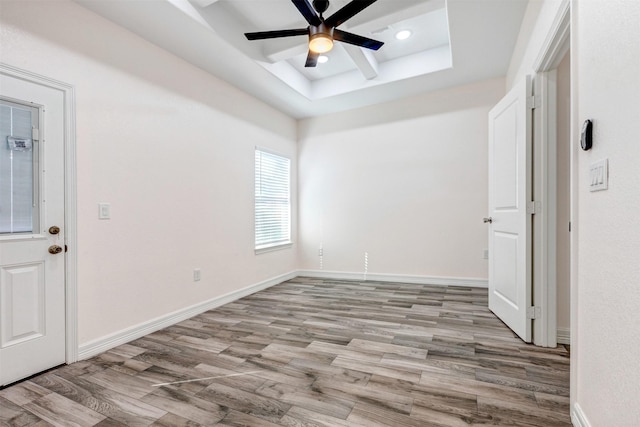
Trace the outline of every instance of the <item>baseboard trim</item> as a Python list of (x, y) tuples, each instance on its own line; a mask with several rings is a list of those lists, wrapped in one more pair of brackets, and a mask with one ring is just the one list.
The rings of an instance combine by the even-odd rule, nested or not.
[(300, 276), (315, 278), (322, 278), (338, 280), (373, 281), (430, 285), (472, 287), (484, 288), (488, 287), (488, 279), (472, 278), (444, 277), (440, 276), (424, 276), (395, 274), (367, 273), (365, 278), (365, 273), (318, 270), (299, 270), (297, 275)]
[(295, 270), (260, 282), (226, 294), (156, 318), (106, 336), (102, 337), (79, 346), (78, 356), (78, 360), (83, 360), (92, 357), (115, 347), (126, 343), (175, 324), (199, 314), (212, 309), (234, 301), (259, 291), (291, 279), (299, 275)]
[[(348, 280), (365, 281), (363, 273), (316, 270), (298, 270), (274, 277), (229, 293), (156, 318), (80, 345), (78, 349), (78, 360), (84, 360), (116, 347), (175, 324), (204, 312), (234, 301), (246, 296), (299, 276), (340, 280)], [(487, 288), (487, 279), (405, 275), (368, 273), (365, 280), (387, 282), (397, 282), (401, 283)]]
[(571, 416), (572, 424), (576, 427), (592, 427), (588, 420), (586, 416), (577, 402), (573, 406), (573, 410)]
[(557, 343), (559, 344), (563, 344), (570, 345), (570, 328), (566, 328), (558, 327), (557, 330)]

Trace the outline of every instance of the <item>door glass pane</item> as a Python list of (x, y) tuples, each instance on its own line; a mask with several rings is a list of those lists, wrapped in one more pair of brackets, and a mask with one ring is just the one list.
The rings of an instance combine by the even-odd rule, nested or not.
[(37, 206), (37, 174), (38, 148), (37, 141), (32, 140), (32, 129), (38, 122), (38, 109), (0, 100), (0, 234), (33, 232), (38, 217)]

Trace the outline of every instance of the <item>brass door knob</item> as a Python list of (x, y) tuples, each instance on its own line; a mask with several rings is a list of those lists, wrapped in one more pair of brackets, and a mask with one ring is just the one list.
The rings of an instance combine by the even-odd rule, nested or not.
[(58, 254), (62, 252), (63, 250), (63, 248), (57, 245), (53, 245), (48, 248), (48, 252), (52, 254)]
[(49, 233), (53, 235), (56, 235), (60, 233), (60, 228), (57, 226), (51, 226), (48, 230)]

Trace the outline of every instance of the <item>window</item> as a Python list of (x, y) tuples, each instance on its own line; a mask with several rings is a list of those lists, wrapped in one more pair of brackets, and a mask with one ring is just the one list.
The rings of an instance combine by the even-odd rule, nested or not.
[(291, 243), (290, 222), (290, 159), (268, 152), (256, 149), (255, 154), (255, 249), (258, 250), (270, 248)]
[(38, 198), (39, 182), (38, 159), (39, 145), (37, 139), (33, 139), (33, 129), (38, 127), (39, 110), (34, 107), (26, 106), (0, 99), (0, 234), (29, 233), (39, 228), (38, 211)]

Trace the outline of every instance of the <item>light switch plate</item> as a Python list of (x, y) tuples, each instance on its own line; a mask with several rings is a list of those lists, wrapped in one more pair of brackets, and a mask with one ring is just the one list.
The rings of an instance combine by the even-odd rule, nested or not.
[(111, 208), (110, 203), (99, 203), (99, 219), (110, 219), (110, 210)]
[(590, 168), (589, 181), (590, 179), (589, 186), (591, 192), (606, 190), (608, 189), (608, 159), (603, 159), (591, 164)]

